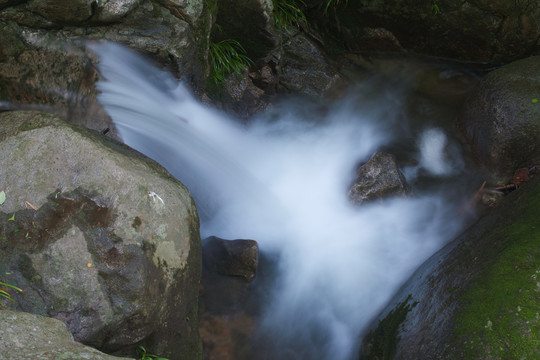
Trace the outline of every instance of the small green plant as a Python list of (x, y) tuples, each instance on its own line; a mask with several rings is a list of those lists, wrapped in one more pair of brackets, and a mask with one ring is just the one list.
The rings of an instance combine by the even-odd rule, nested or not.
[(432, 9), (433, 15), (438, 15), (440, 13), (440, 9), (437, 3), (435, 2), (433, 2), (432, 5)]
[(146, 347), (140, 346), (139, 345), (137, 357), (138, 355), (138, 360), (148, 360), (152, 359), (157, 360), (168, 360), (168, 359), (154, 355), (150, 354), (148, 354), (145, 348)]
[[(335, 8), (340, 4), (341, 0), (327, 0), (327, 1), (324, 13), (327, 14), (328, 10), (331, 6), (334, 8)], [(347, 0), (344, 1), (346, 7), (348, 4), (348, 0)]]
[(216, 43), (212, 42), (210, 43), (209, 50), (212, 67), (212, 78), (215, 83), (218, 84), (225, 81), (226, 76), (234, 72), (240, 74), (244, 71), (248, 70), (249, 66), (254, 64), (252, 60), (246, 55), (246, 51), (238, 41), (231, 39), (226, 39)]
[(0, 283), (0, 308), (4, 309), (5, 310), (6, 309), (5, 305), (1, 302), (1, 300), (6, 299), (10, 301), (15, 302), (11, 295), (7, 290), (12, 289), (22, 293), (23, 292), (25, 292), (23, 290), (13, 285), (7, 283), (1, 282)]
[(306, 4), (301, 0), (273, 0), (274, 9), (273, 12), (274, 22), (277, 27), (282, 29), (286, 29), (291, 25), (299, 27), (301, 22), (307, 22), (305, 15), (301, 8)]

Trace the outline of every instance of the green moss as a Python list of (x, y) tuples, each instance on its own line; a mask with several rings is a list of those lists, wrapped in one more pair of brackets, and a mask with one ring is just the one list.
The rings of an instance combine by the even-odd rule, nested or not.
[(540, 358), (540, 222), (537, 211), (540, 207), (540, 185), (535, 190), (527, 200), (528, 206), (518, 219), (504, 228), (494, 228), (486, 236), (494, 245), (486, 250), (485, 258), (490, 259), (461, 298), (462, 305), (456, 317), (455, 341), (463, 345), (465, 359), (475, 359), (487, 356), (498, 359), (527, 359)]
[(364, 352), (360, 355), (360, 360), (389, 360), (393, 359), (396, 351), (397, 342), (399, 341), (398, 333), (401, 325), (405, 320), (408, 313), (417, 303), (409, 304), (411, 298), (410, 294), (405, 300), (397, 305), (384, 319), (379, 322), (378, 326), (365, 337)]

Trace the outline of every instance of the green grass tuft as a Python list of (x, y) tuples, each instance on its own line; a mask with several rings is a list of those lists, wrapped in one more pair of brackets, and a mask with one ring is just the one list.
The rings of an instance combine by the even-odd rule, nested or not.
[(287, 29), (291, 26), (300, 27), (301, 22), (307, 23), (306, 17), (302, 9), (306, 4), (301, 0), (273, 0), (274, 9), (273, 12), (274, 22), (277, 27), (281, 29)]
[(238, 41), (231, 39), (228, 39), (217, 42), (218, 43), (210, 42), (209, 51), (212, 67), (212, 72), (211, 76), (214, 83), (218, 84), (224, 82), (227, 76), (233, 72), (240, 74), (244, 71), (248, 70), (250, 66), (254, 64), (252, 60), (246, 55), (246, 51)]
[(23, 290), (13, 285), (4, 282), (0, 282), (0, 304), (0, 308), (5, 309), (5, 306), (1, 301), (2, 300), (6, 299), (12, 302), (15, 302), (8, 290), (12, 289), (17, 291), (19, 292), (23, 292)]

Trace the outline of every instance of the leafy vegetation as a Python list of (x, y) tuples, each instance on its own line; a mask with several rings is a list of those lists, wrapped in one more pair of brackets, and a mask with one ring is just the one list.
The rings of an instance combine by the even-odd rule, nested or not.
[[(335, 8), (340, 4), (341, 0), (327, 0), (325, 9), (324, 13), (327, 14), (329, 8), (331, 7)], [(346, 7), (348, 4), (348, 0), (345, 0), (344, 3)]]
[(299, 27), (301, 22), (307, 22), (305, 15), (302, 10), (302, 7), (306, 4), (301, 0), (273, 0), (274, 9), (273, 12), (274, 22), (277, 27), (282, 29), (286, 29), (290, 26), (294, 26)]
[(8, 290), (12, 289), (22, 293), (24, 291), (23, 290), (13, 285), (4, 282), (0, 282), (0, 304), (0, 308), (5, 309), (7, 308), (5, 306), (1, 301), (2, 300), (6, 299), (10, 301), (15, 302)]
[(151, 354), (148, 354), (144, 346), (139, 346), (138, 352), (137, 357), (138, 355), (138, 360), (151, 360), (149, 359), (158, 360), (168, 360), (168, 359)]
[(252, 60), (246, 55), (246, 51), (238, 41), (231, 39), (226, 39), (216, 43), (211, 41), (209, 49), (212, 67), (212, 72), (211, 77), (215, 84), (223, 83), (228, 75), (234, 72), (240, 74), (244, 71), (248, 70), (249, 66), (254, 64)]
[(433, 15), (438, 15), (440, 13), (440, 9), (437, 3), (434, 1), (432, 4), (432, 9)]

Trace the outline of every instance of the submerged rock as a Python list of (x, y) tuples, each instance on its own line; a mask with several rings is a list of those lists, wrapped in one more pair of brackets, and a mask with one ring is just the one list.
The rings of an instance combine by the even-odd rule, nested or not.
[(356, 180), (349, 190), (349, 197), (354, 203), (359, 205), (363, 203), (393, 196), (406, 196), (410, 194), (411, 190), (406, 181), (404, 176), (399, 169), (393, 155), (382, 152), (377, 152), (368, 162), (360, 167), (358, 171)]
[(490, 73), (482, 78), (477, 88), (468, 99), (456, 123), (458, 129), (478, 163), (492, 172), (504, 178), (510, 178), (516, 169), (533, 165), (540, 162), (540, 56), (535, 56), (511, 63)]
[(540, 252), (537, 241), (540, 237), (540, 224), (537, 211), (540, 207), (540, 178), (535, 178), (503, 199), (498, 206), (472, 226), (464, 233), (430, 258), (418, 269), (394, 297), (372, 326), (370, 332), (364, 339), (360, 359), (515, 359), (539, 359), (538, 334), (540, 327), (540, 290), (539, 286)]
[[(97, 133), (65, 122), (53, 116), (32, 112), (8, 112), (0, 114), (0, 180), (5, 189), (6, 200), (0, 207), (0, 274), (9, 274), (4, 280), (23, 289), (26, 293), (15, 296), (17, 309), (62, 320), (76, 340), (108, 352), (133, 352), (135, 346), (142, 343), (153, 351), (171, 359), (198, 359), (201, 355), (197, 318), (197, 300), (201, 263), (198, 215), (193, 201), (187, 189), (160, 166), (136, 152), (106, 139)], [(158, 194), (159, 198), (149, 196), (150, 192)]]
[(126, 359), (105, 354), (97, 350), (74, 341), (72, 336), (68, 331), (65, 324), (58, 320), (37, 315), (22, 312), (4, 311), (0, 311), (0, 353), (3, 360), (19, 360), (24, 359), (41, 360), (58, 359), (81, 360), (119, 360)]

